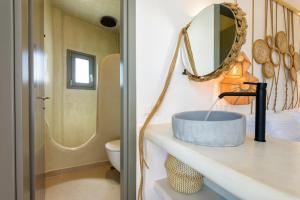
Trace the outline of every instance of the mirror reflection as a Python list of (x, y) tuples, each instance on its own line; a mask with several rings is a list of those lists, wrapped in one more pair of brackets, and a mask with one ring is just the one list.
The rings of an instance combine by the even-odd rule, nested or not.
[[(231, 9), (221, 4), (213, 4), (203, 10), (195, 17), (187, 31), (190, 48), (192, 56), (189, 55), (185, 44), (183, 41), (182, 47), (182, 51), (183, 61), (185, 66), (188, 71), (194, 75), (199, 76), (205, 76), (212, 73), (217, 70), (227, 57), (230, 52), (233, 45), (235, 41), (236, 35), (236, 28), (235, 17)], [(191, 61), (191, 57), (193, 57), (194, 63), (194, 67)]]

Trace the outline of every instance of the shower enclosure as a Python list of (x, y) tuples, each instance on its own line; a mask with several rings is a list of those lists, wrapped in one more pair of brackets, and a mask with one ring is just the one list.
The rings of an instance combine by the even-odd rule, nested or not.
[[(26, 200), (33, 199), (43, 199), (43, 176), (44, 135), (43, 131), (45, 127), (43, 112), (44, 103), (48, 99), (44, 96), (43, 85), (43, 39), (44, 35), (43, 30), (43, 0), (1, 0), (0, 7), (0, 21), (2, 29), (1, 34), (1, 62), (3, 67), (1, 67), (1, 95), (4, 97), (0, 99), (1, 117), (1, 149), (6, 149), (1, 152), (1, 178), (0, 183), (2, 187), (0, 188), (1, 198), (10, 199)], [(135, 94), (135, 0), (124, 0), (122, 3), (121, 66), (122, 110), (122, 156), (121, 165), (122, 199), (135, 199), (135, 187), (136, 147)]]

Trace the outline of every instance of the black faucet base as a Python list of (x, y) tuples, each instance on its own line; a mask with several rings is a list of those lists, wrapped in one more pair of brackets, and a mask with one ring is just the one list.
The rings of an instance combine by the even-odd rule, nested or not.
[(254, 141), (263, 143), (267, 141), (264, 139), (254, 139)]
[(260, 83), (244, 82), (244, 84), (249, 84), (256, 85), (256, 92), (226, 92), (219, 95), (220, 100), (221, 99), (226, 96), (255, 96), (256, 98), (256, 104), (255, 123), (255, 141), (260, 142), (266, 142), (265, 138), (265, 134), (266, 114), (266, 98), (267, 90), (266, 92), (267, 84), (268, 83)]

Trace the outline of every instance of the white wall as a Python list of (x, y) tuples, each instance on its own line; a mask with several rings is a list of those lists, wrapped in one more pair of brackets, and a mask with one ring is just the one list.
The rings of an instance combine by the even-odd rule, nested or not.
[[(163, 85), (176, 43), (180, 29), (188, 23), (199, 11), (213, 3), (221, 3), (224, 1), (210, 0), (150, 0), (137, 0), (137, 65), (137, 129), (138, 131), (145, 118), (158, 96)], [(172, 115), (177, 112), (192, 110), (208, 109), (212, 103), (217, 98), (219, 91), (218, 83), (221, 79), (212, 80), (207, 82), (199, 83), (192, 82), (182, 75), (183, 67), (181, 59), (179, 59), (169, 91), (163, 104), (152, 123), (169, 123)], [(165, 176), (164, 172), (163, 161), (166, 153), (154, 145), (148, 144), (146, 149), (147, 159), (150, 165), (150, 171), (146, 171), (146, 200), (159, 199), (153, 191), (152, 180)], [(256, 10), (255, 25), (255, 39), (264, 37), (264, 1), (257, 0), (255, 10)], [(247, 0), (239, 0), (238, 2), (246, 13), (249, 26), (248, 30), (247, 41), (243, 48), (247, 55), (251, 58), (251, 26), (252, 22), (251, 18), (252, 8), (251, 1)], [(218, 109), (233, 110), (248, 113), (250, 112), (250, 106), (229, 106), (224, 102), (220, 102), (217, 107)], [(261, 66), (254, 64), (255, 73), (261, 80)], [(280, 87), (279, 98), (279, 104), (282, 104), (284, 90)], [(300, 1), (295, 0), (288, 1), (300, 8)], [(297, 37), (296, 48), (298, 51), (300, 37)], [(296, 36), (299, 36), (299, 30), (296, 25)], [(299, 18), (295, 23), (299, 26)], [(282, 29), (281, 23), (279, 26)], [(137, 177), (139, 179), (139, 172)]]

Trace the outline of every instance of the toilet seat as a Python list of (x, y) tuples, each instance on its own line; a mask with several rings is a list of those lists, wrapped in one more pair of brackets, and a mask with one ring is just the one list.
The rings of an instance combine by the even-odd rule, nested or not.
[(120, 152), (120, 140), (115, 140), (107, 143), (106, 144), (105, 146), (108, 151), (119, 152)]

